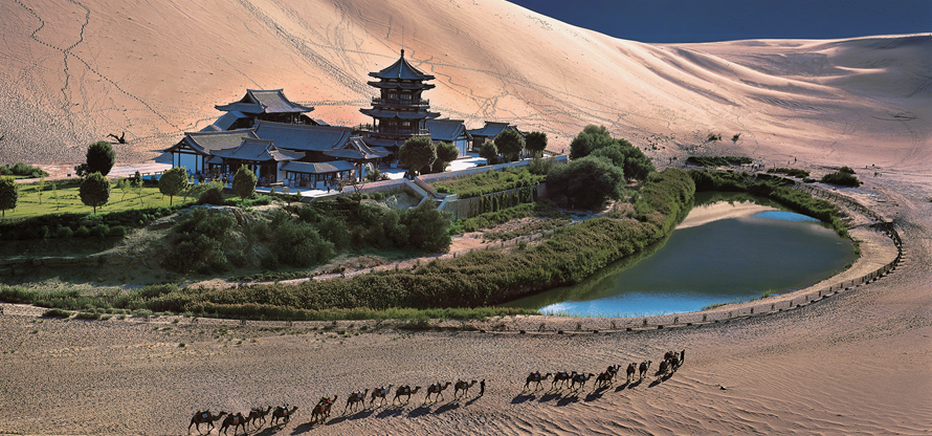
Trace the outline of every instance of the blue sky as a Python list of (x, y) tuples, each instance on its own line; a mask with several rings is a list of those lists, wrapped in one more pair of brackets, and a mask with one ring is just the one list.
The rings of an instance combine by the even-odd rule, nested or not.
[(932, 0), (776, 0), (772, 1), (700, 0), (508, 0), (511, 2), (567, 23), (601, 32), (619, 38), (645, 42), (665, 43), (682, 42), (702, 42), (747, 39), (780, 39), (784, 38), (827, 39), (889, 34), (924, 33), (932, 32)]

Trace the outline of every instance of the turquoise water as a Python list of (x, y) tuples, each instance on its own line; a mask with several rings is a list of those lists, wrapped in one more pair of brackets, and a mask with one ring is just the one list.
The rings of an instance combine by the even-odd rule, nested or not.
[[(674, 231), (668, 239), (631, 258), (620, 261), (587, 280), (574, 286), (560, 288), (512, 302), (508, 306), (537, 309), (542, 313), (560, 313), (595, 317), (642, 316), (696, 311), (713, 303), (747, 301), (757, 298), (767, 290), (779, 294), (810, 286), (844, 269), (846, 265), (856, 259), (851, 242), (842, 238), (814, 218), (794, 213), (748, 203), (716, 202), (718, 209), (733, 207), (737, 212)], [(695, 214), (702, 213), (695, 207), (684, 224)]]

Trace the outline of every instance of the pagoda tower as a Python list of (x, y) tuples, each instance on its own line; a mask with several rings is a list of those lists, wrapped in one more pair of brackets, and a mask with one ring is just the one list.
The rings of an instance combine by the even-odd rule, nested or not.
[(429, 135), (425, 121), (438, 117), (439, 113), (429, 111), (429, 100), (422, 99), (422, 93), (436, 86), (425, 82), (436, 78), (432, 75), (426, 74), (410, 64), (404, 57), (404, 49), (402, 49), (400, 59), (390, 66), (378, 72), (372, 72), (368, 74), (379, 81), (369, 81), (368, 85), (378, 88), (381, 95), (372, 99), (372, 108), (359, 109), (362, 113), (373, 117), (373, 130), (365, 139), (366, 144), (372, 147), (382, 147), (397, 157), (398, 150), (408, 138), (417, 135)]

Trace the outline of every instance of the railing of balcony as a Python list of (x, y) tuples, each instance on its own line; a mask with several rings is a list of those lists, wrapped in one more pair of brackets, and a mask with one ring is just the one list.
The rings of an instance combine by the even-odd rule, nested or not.
[(374, 97), (372, 100), (372, 104), (385, 105), (402, 106), (406, 106), (425, 107), (429, 106), (429, 99), (417, 99), (407, 100), (397, 99), (393, 99)]

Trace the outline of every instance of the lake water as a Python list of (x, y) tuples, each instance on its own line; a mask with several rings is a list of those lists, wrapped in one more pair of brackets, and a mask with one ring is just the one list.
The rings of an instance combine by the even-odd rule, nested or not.
[(767, 291), (779, 294), (807, 287), (841, 271), (856, 259), (851, 242), (842, 238), (814, 218), (779, 209), (765, 199), (735, 202), (734, 198), (747, 199), (747, 195), (738, 195), (729, 201), (710, 200), (728, 198), (730, 194), (697, 194), (697, 203), (711, 201), (695, 207), (670, 237), (637, 254), (613, 264), (589, 279), (573, 286), (559, 288), (512, 302), (508, 306), (531, 308), (546, 314), (559, 313), (595, 317), (644, 316), (695, 311), (714, 303), (751, 301)]

